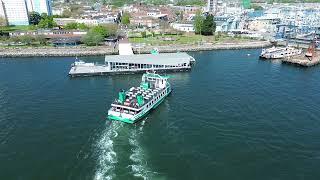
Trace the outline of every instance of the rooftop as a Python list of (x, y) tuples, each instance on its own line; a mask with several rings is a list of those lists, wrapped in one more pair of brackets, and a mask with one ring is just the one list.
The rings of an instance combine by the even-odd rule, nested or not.
[(167, 65), (174, 65), (186, 63), (190, 63), (190, 61), (194, 58), (186, 53), (164, 53), (162, 54), (145, 54), (125, 55), (114, 55), (106, 56), (105, 59), (106, 62), (110, 62), (127, 63), (133, 63), (148, 64)]

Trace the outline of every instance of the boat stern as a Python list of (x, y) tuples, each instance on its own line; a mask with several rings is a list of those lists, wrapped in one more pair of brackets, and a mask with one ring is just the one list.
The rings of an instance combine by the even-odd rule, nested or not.
[(135, 123), (134, 122), (133, 116), (132, 116), (128, 114), (118, 112), (111, 110), (109, 110), (108, 113), (108, 119), (111, 120), (115, 121), (119, 121), (131, 124)]

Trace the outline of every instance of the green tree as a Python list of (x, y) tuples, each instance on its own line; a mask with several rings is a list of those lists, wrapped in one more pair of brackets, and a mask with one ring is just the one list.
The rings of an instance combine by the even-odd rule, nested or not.
[(83, 23), (79, 23), (78, 25), (78, 29), (84, 30), (88, 30), (90, 28), (88, 26)]
[(121, 22), (123, 25), (128, 26), (130, 23), (130, 14), (125, 12), (122, 16), (121, 18)]
[(47, 45), (48, 41), (44, 35), (39, 35), (35, 37), (35, 41), (39, 42), (41, 45)]
[(194, 26), (195, 32), (196, 34), (200, 34), (201, 33), (201, 29), (203, 25), (204, 20), (204, 16), (203, 18), (201, 11), (197, 11), (195, 16), (194, 19)]
[(100, 34), (95, 32), (91, 29), (86, 35), (81, 38), (81, 41), (85, 44), (89, 46), (94, 46), (94, 45), (96, 46), (100, 44), (102, 41), (103, 43), (104, 37)]
[(67, 29), (71, 29), (69, 30), (74, 29), (78, 29), (78, 23), (74, 22), (70, 23), (67, 23), (64, 28)]
[(38, 25), (41, 20), (42, 17), (41, 16), (38, 12), (31, 12), (29, 15), (29, 23), (32, 25)]
[(176, 5), (180, 6), (193, 5), (199, 6), (203, 6), (205, 5), (205, 1), (197, 0), (177, 0), (176, 3)]
[(47, 19), (48, 18), (48, 14), (46, 13), (42, 13), (41, 16), (42, 19)]
[(57, 26), (56, 22), (54, 21), (52, 16), (41, 16), (44, 18), (39, 22), (38, 26), (41, 28), (52, 28)]
[(106, 0), (101, 0), (101, 3), (104, 5), (108, 5), (108, 1)]
[(27, 44), (28, 45), (30, 45), (33, 41), (34, 43), (34, 37), (33, 37), (29, 35), (24, 35), (17, 38), (21, 41), (20, 42)]
[(183, 21), (184, 17), (184, 14), (182, 10), (179, 16), (179, 20), (182, 21)]
[(118, 29), (118, 25), (112, 24), (107, 24), (109, 25), (105, 25), (103, 26), (107, 29), (108, 33), (107, 36), (116, 36), (117, 34)]
[(97, 25), (99, 26), (95, 26), (90, 30), (92, 33), (101, 35), (103, 37), (107, 37), (109, 34), (107, 28), (101, 25)]
[(201, 29), (201, 34), (206, 35), (213, 35), (215, 32), (216, 28), (216, 24), (214, 20), (214, 16), (210, 14), (211, 15), (209, 15), (204, 19)]
[(142, 38), (146, 38), (147, 36), (147, 35), (146, 31), (145, 31), (141, 32), (141, 34)]
[(103, 36), (104, 37), (112, 36), (116, 35), (118, 27), (117, 29), (117, 25), (98, 25), (100, 26), (95, 26), (91, 28), (91, 31), (97, 34), (99, 34)]
[(67, 18), (71, 17), (72, 13), (70, 10), (66, 9), (67, 10), (63, 10), (62, 15), (62, 17)]

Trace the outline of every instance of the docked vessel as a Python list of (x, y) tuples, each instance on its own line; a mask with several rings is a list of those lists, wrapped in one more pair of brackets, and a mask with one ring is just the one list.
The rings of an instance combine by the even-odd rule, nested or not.
[(121, 90), (118, 95), (119, 97), (111, 104), (111, 108), (108, 111), (108, 119), (113, 120), (120, 121), (128, 123), (134, 123), (143, 117), (151, 110), (156, 108), (165, 98), (167, 96), (171, 93), (171, 86), (168, 80), (169, 76), (161, 76), (153, 72), (148, 72), (142, 75), (142, 81), (139, 87), (132, 87), (127, 91)]
[(83, 61), (78, 59), (77, 57), (75, 61), (71, 66), (72, 67), (92, 67), (96, 65), (93, 63), (87, 63)]
[(260, 57), (260, 58), (271, 59), (277, 59), (284, 58), (301, 54), (302, 53), (302, 49), (295, 49), (297, 48), (286, 46), (288, 47), (274, 47), (266, 49), (263, 49), (261, 54)]

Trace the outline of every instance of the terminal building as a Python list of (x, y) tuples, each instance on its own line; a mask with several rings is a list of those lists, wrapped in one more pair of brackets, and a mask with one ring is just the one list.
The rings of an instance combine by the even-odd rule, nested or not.
[(149, 54), (127, 55), (109, 55), (105, 57), (105, 64), (98, 65), (93, 63), (86, 63), (81, 61), (76, 62), (71, 68), (69, 72), (69, 76), (88, 76), (93, 75), (116, 74), (129, 74), (141, 72), (152, 71), (162, 72), (173, 71), (187, 71), (191, 70), (192, 66), (195, 62), (194, 58), (186, 53), (166, 53), (162, 54)]
[(196, 60), (192, 57), (186, 53), (166, 53), (164, 54), (149, 54), (127, 55), (121, 55), (105, 56), (105, 63), (110, 71), (136, 71), (157, 70), (186, 70), (190, 69), (193, 62)]

